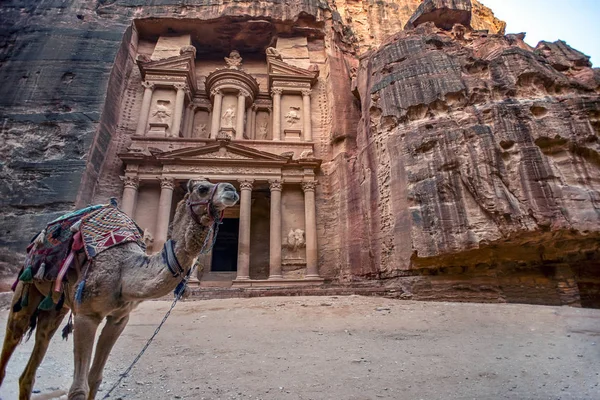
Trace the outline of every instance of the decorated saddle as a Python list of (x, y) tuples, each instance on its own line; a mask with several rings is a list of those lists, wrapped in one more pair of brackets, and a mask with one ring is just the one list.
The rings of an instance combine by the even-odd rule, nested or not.
[(130, 217), (117, 208), (115, 201), (110, 204), (96, 205), (74, 211), (52, 221), (32, 241), (28, 247), (26, 260), (17, 280), (13, 285), (14, 291), (19, 280), (25, 283), (21, 300), (15, 304), (15, 311), (28, 304), (28, 285), (34, 281), (54, 281), (52, 289), (38, 307), (42, 310), (48, 310), (55, 306), (56, 300), (61, 307), (64, 300), (63, 289), (63, 283), (66, 279), (68, 269), (74, 266), (73, 260), (78, 253), (85, 250), (86, 258), (84, 276), (78, 289), (79, 299), (84, 286), (89, 261), (105, 250), (120, 244), (135, 242), (145, 251), (145, 244), (143, 240), (143, 231)]

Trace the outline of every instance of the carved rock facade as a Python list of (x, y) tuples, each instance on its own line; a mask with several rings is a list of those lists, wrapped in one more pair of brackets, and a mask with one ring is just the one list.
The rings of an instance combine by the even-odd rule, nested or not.
[[(599, 305), (600, 274), (598, 270), (599, 192), (599, 74), (584, 55), (562, 43), (540, 43), (535, 50), (524, 43), (522, 35), (504, 35), (505, 24), (478, 2), (458, 0), (322, 1), (258, 2), (250, 1), (176, 5), (164, 0), (141, 6), (126, 1), (54, 3), (21, 2), (19, 8), (2, 4), (3, 59), (0, 103), (2, 110), (0, 181), (2, 229), (0, 244), (10, 255), (22, 252), (30, 238), (44, 223), (75, 207), (119, 196), (128, 212), (145, 209), (140, 218), (152, 247), (159, 247), (167, 233), (170, 209), (159, 210), (160, 197), (176, 202), (182, 195), (181, 181), (198, 175), (235, 182), (246, 201), (230, 218), (238, 220), (244, 266), (237, 277), (271, 285), (282, 279), (323, 278), (339, 286), (386, 288), (405, 298)], [(283, 217), (279, 223), (273, 210), (281, 208)]]

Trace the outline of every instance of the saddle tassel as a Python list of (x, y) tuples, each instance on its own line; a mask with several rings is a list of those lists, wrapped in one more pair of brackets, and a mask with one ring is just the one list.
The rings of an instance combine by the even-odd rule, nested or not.
[(45, 275), (46, 264), (43, 262), (37, 272), (34, 277), (37, 280), (43, 280)]
[(41, 310), (45, 311), (53, 309), (55, 306), (55, 304), (52, 298), (52, 291), (50, 291), (43, 301), (39, 304), (38, 309)]
[(31, 282), (33, 279), (33, 273), (32, 269), (30, 265), (27, 266), (27, 267), (19, 277), (19, 281), (20, 280), (24, 282)]

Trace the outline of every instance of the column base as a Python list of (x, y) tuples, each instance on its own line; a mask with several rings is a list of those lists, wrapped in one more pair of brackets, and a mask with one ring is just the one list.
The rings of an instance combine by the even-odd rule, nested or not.
[(318, 275), (306, 275), (304, 279), (307, 280), (324, 280), (324, 278), (322, 278)]
[(278, 275), (270, 275), (268, 279), (269, 280), (283, 280), (283, 276), (280, 274)]

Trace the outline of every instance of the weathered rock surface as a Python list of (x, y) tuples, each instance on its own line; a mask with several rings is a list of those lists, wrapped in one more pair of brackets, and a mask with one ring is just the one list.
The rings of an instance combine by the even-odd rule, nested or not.
[(436, 26), (442, 29), (449, 30), (457, 23), (470, 28), (472, 6), (470, 0), (424, 0), (406, 24), (405, 29), (413, 28), (425, 22), (432, 22)]
[(362, 119), (358, 130), (356, 153), (338, 160), (339, 169), (352, 172), (346, 185), (353, 188), (353, 197), (345, 199), (348, 212), (342, 224), (351, 226), (350, 231), (363, 233), (347, 243), (348, 271), (344, 276), (400, 276), (417, 268), (450, 268), (441, 274), (474, 273), (477, 269), (495, 282), (500, 294), (502, 268), (530, 270), (532, 276), (551, 278), (551, 291), (556, 292), (556, 274), (569, 275), (563, 295), (576, 286), (573, 274), (580, 276), (587, 275), (594, 262), (584, 267), (581, 258), (598, 260), (600, 229), (600, 150), (598, 123), (600, 107), (599, 87), (590, 76), (597, 76), (586, 57), (560, 42), (553, 44), (542, 43), (534, 53), (522, 41), (522, 36), (483, 35), (473, 32), (457, 38), (455, 34), (426, 23), (415, 29), (400, 33), (361, 60), (357, 86), (362, 108)]
[[(89, 2), (78, 0), (67, 2), (23, 2), (0, 5), (0, 115), (3, 121), (0, 130), (0, 247), (19, 253), (43, 224), (70, 209), (120, 193), (121, 162), (115, 154), (127, 146), (141, 102), (126, 102), (140, 86), (129, 78), (137, 72), (133, 43), (142, 24), (148, 35), (171, 24), (185, 30), (196, 30), (200, 54), (237, 48), (247, 52), (262, 51), (276, 36), (320, 38), (306, 43), (308, 51), (315, 45), (326, 54), (318, 68), (326, 87), (318, 101), (322, 115), (315, 150), (324, 161), (317, 191), (321, 275), (335, 283), (394, 287), (405, 298), (599, 305), (600, 295), (599, 261), (600, 199), (599, 187), (600, 75), (586, 56), (562, 43), (541, 43), (534, 49), (523, 42), (523, 34), (503, 36), (505, 24), (478, 2), (441, 0), (394, 0), (374, 2), (304, 0), (256, 2), (195, 1), (191, 2), (119, 0)], [(409, 31), (398, 33), (419, 8)], [(20, 258), (11, 256), (0, 260), (6, 264)]]

